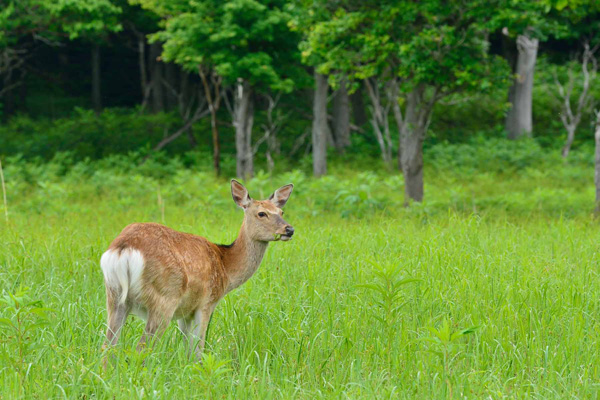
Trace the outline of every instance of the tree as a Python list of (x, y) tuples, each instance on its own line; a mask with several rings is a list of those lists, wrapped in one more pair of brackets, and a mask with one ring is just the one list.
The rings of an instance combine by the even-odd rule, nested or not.
[(324, 60), (316, 67), (320, 73), (330, 73), (356, 82), (375, 77), (380, 81), (386, 80), (390, 83), (385, 85), (395, 100), (392, 105), (399, 132), (399, 158), (405, 181), (405, 201), (421, 201), (423, 197), (423, 144), (436, 102), (445, 96), (461, 91), (482, 90), (507, 77), (505, 63), (495, 57), (489, 56), (487, 39), (491, 5), (488, 1), (450, 2), (439, 0), (429, 0), (424, 2), (398, 1), (370, 2), (348, 1), (337, 3), (329, 8), (329, 17), (317, 23), (303, 44), (304, 56)]
[[(132, 33), (134, 38), (133, 48), (137, 51), (140, 80), (141, 102), (141, 110), (145, 110), (149, 105), (153, 112), (162, 112), (176, 104), (180, 107), (181, 100), (177, 97), (182, 94), (184, 98), (190, 97), (185, 92), (189, 90), (189, 73), (179, 73), (181, 82), (177, 83), (177, 68), (174, 64), (165, 65), (160, 61), (161, 51), (161, 43), (157, 42), (149, 46), (147, 36), (158, 31), (158, 24), (161, 18), (150, 10), (142, 9), (136, 1), (120, 0), (113, 0), (123, 9), (121, 18), (124, 29)], [(189, 130), (188, 135), (192, 142), (191, 130)], [(168, 103), (166, 109), (164, 103)]]
[(581, 63), (581, 89), (574, 108), (572, 104), (573, 91), (576, 83), (576, 77), (573, 72), (573, 65), (569, 65), (567, 69), (568, 82), (563, 85), (555, 70), (554, 75), (555, 83), (561, 103), (560, 119), (567, 131), (567, 138), (561, 152), (562, 155), (565, 159), (569, 153), (575, 137), (575, 133), (580, 122), (584, 114), (590, 110), (591, 102), (591, 94), (590, 89), (597, 76), (597, 62), (594, 55), (600, 46), (600, 42), (591, 49), (589, 43), (585, 42)]
[(350, 146), (350, 99), (346, 80), (341, 80), (339, 87), (335, 92), (333, 98), (333, 106), (332, 115), (335, 146), (339, 153), (344, 153), (346, 149)]
[(293, 88), (298, 59), (297, 48), (298, 35), (288, 28), (289, 15), (284, 8), (284, 0), (265, 1), (245, 0), (220, 1), (208, 0), (195, 2), (158, 0), (138, 0), (142, 6), (152, 10), (163, 18), (162, 30), (151, 36), (151, 40), (163, 42), (162, 59), (177, 63), (188, 71), (211, 70), (221, 78), (225, 86), (230, 87), (233, 100), (233, 123), (236, 133), (236, 175), (241, 178), (250, 178), (253, 174), (252, 130), (254, 119), (254, 100), (255, 92), (264, 90), (289, 91)]
[(595, 212), (596, 216), (600, 216), (600, 111), (597, 110), (595, 113), (596, 120), (595, 121), (595, 128), (594, 132), (595, 144), (595, 171), (594, 180), (596, 192), (595, 199), (595, 205), (596, 203)]
[(552, 31), (556, 27), (552, 20), (547, 17), (548, 8), (541, 1), (535, 0), (516, 1), (508, 0), (501, 0), (498, 5), (498, 11), (491, 19), (491, 30), (502, 30), (503, 39), (504, 55), (510, 66), (513, 74), (512, 83), (508, 92), (509, 108), (506, 115), (505, 126), (508, 139), (517, 139), (523, 136), (530, 136), (533, 129), (532, 117), (533, 87), (535, 68), (540, 40), (546, 40), (548, 32)]
[(313, 104), (312, 146), (313, 148), (313, 174), (318, 177), (327, 174), (327, 139), (330, 134), (327, 119), (327, 103), (328, 85), (326, 76), (315, 71), (314, 77), (315, 81), (315, 86)]
[[(114, 5), (108, 0), (57, 0), (53, 1), (33, 0), (10, 0), (0, 12), (0, 76), (4, 85), (0, 90), (0, 99), (4, 97), (12, 90), (20, 84), (25, 72), (25, 62), (33, 47), (32, 41), (49, 45), (56, 45), (66, 37), (71, 40), (82, 37), (89, 38), (96, 38), (111, 32), (115, 32), (121, 29), (118, 19), (120, 8)], [(95, 46), (92, 53), (92, 61), (93, 99), (96, 104), (100, 98), (99, 65), (99, 49)]]
[(102, 106), (101, 95), (101, 78), (100, 45), (105, 42), (108, 34), (122, 30), (122, 26), (119, 19), (122, 9), (112, 4), (110, 0), (58, 0), (46, 3), (53, 21), (58, 32), (64, 32), (70, 40), (81, 39), (91, 43), (92, 103), (95, 110), (99, 112)]
[(513, 84), (509, 90), (508, 99), (510, 106), (506, 118), (505, 126), (509, 139), (516, 139), (524, 135), (530, 137), (532, 130), (532, 103), (533, 81), (539, 43), (539, 38), (531, 37), (528, 33), (517, 35), (516, 44), (518, 54), (514, 68), (514, 73)]
[(26, 73), (25, 65), (37, 44), (45, 42), (52, 44), (51, 40), (44, 38), (51, 26), (51, 15), (46, 3), (41, 0), (13, 0), (4, 5), (0, 10), (0, 100), (3, 104), (6, 112), (11, 112), (12, 92), (21, 85)]
[[(554, 35), (558, 38), (580, 42), (584, 50), (581, 54), (581, 63), (575, 62), (568, 63), (567, 69), (567, 84), (563, 84), (556, 71), (560, 68), (555, 68), (554, 79), (562, 105), (560, 116), (562, 122), (567, 132), (567, 138), (562, 150), (562, 156), (567, 157), (575, 137), (576, 130), (584, 115), (590, 111), (593, 106), (592, 89), (596, 80), (598, 67), (595, 55), (600, 47), (600, 3), (593, 1), (576, 1), (562, 1), (555, 4), (548, 3), (554, 7), (551, 13), (560, 28)], [(577, 78), (573, 71), (574, 64), (581, 68), (581, 88), (574, 108), (571, 101), (573, 96)]]
[(312, 139), (313, 175), (320, 176), (327, 174), (327, 145), (334, 140), (328, 122), (328, 100), (329, 86), (327, 73), (323, 73), (318, 66), (325, 60), (316, 52), (311, 52), (306, 42), (315, 26), (321, 21), (327, 20), (330, 15), (329, 1), (322, 1), (298, 0), (291, 3), (290, 8), (294, 17), (290, 24), (293, 30), (302, 33), (304, 41), (298, 45), (302, 53), (302, 60), (304, 64), (314, 67), (314, 81), (312, 127), (311, 135)]

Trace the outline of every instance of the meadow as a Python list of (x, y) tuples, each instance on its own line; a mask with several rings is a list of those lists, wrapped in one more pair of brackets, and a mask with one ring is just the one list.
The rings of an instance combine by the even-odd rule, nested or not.
[(4, 219), (4, 206), (0, 206), (0, 398), (110, 398), (114, 399), (237, 398), (598, 398), (600, 393), (600, 288), (597, 221), (592, 215), (594, 194), (591, 149), (575, 150), (568, 162), (541, 149), (532, 141), (455, 145), (428, 149), (425, 203), (403, 208), (402, 175), (382, 168), (363, 169), (360, 163), (334, 163), (328, 176), (316, 180), (301, 169), (268, 175), (262, 172), (246, 184), (252, 196), (265, 198), (280, 185), (293, 181), (296, 189), (286, 207), (286, 218), (297, 230), (292, 242), (271, 244), (259, 270), (246, 285), (226, 296), (216, 309), (209, 331), (206, 354), (202, 365), (189, 360), (183, 338), (174, 323), (152, 350), (137, 355), (135, 347), (144, 323), (132, 315), (127, 322), (112, 366), (105, 371), (101, 365), (106, 313), (103, 279), (99, 264), (100, 255), (124, 226), (135, 221), (154, 221), (225, 244), (234, 240), (243, 216), (231, 200), (228, 181), (194, 166), (182, 167), (176, 159), (165, 165), (151, 159), (140, 167), (126, 157), (71, 163), (65, 158), (36, 163), (16, 158), (5, 161), (8, 221)]

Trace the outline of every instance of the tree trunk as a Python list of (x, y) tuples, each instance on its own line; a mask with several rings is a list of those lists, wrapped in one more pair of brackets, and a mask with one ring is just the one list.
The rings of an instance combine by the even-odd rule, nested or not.
[[(3, 99), (2, 110), (3, 114), (7, 115), (11, 115), (15, 112), (14, 101), (14, 95), (13, 90), (8, 90), (3, 92), (2, 101)], [(14, 82), (11, 81), (12, 76), (11, 72), (5, 76), (4, 81), (4, 87), (0, 89), (8, 88), (14, 85)]]
[(431, 111), (433, 104), (433, 99), (428, 105), (424, 100), (425, 89), (423, 85), (419, 85), (410, 92), (406, 99), (406, 112), (405, 119), (402, 124), (400, 145), (401, 149), (401, 162), (405, 183), (405, 204), (408, 205), (411, 200), (419, 202), (423, 200), (424, 189), (423, 176), (423, 143), (429, 122)]
[(361, 83), (358, 88), (350, 97), (354, 124), (360, 127), (367, 123), (368, 119), (364, 102), (363, 95), (363, 84)]
[(539, 42), (538, 39), (532, 39), (525, 35), (519, 35), (517, 39), (517, 45), (518, 53), (514, 80), (509, 92), (509, 100), (511, 107), (507, 114), (506, 121), (506, 128), (509, 139), (516, 139), (525, 135), (530, 137), (532, 130), (532, 93), (534, 72)]
[(401, 109), (398, 100), (400, 94), (399, 89), (398, 81), (395, 79), (390, 82), (389, 91), (390, 100), (392, 103), (392, 108), (397, 129), (398, 133), (398, 168), (401, 172), (403, 170), (402, 163), (402, 134), (404, 127), (404, 122)]
[(372, 127), (379, 145), (384, 163), (388, 166), (390, 166), (392, 159), (392, 144), (389, 127), (389, 120), (388, 115), (391, 102), (388, 100), (384, 106), (385, 96), (382, 96), (379, 83), (377, 77), (364, 80), (372, 107), (371, 118), (370, 118)]
[(140, 84), (142, 99), (141, 106), (143, 110), (146, 106), (151, 88), (148, 82), (148, 77), (146, 64), (146, 44), (145, 35), (141, 34), (137, 34), (138, 44), (138, 64), (140, 75)]
[(563, 158), (567, 157), (570, 151), (570, 149), (574, 140), (576, 126), (567, 126), (567, 132), (568, 134), (566, 142), (562, 149), (561, 153)]
[(313, 108), (312, 141), (313, 157), (313, 174), (318, 177), (327, 174), (327, 138), (330, 133), (327, 122), (327, 102), (328, 88), (327, 77), (315, 71), (314, 75), (315, 79), (315, 86)]
[(596, 216), (600, 216), (600, 111), (596, 111), (595, 136), (595, 174), (594, 179), (596, 191), (595, 201), (596, 203), (595, 212)]
[[(180, 81), (179, 85), (180, 91), (180, 101), (182, 106), (186, 107), (190, 107), (193, 100), (191, 95), (190, 84), (190, 79), (189, 75), (186, 71), (182, 70), (180, 72)], [(193, 133), (193, 127), (190, 127), (186, 133), (187, 135), (190, 148), (195, 148), (198, 144), (196, 139)]]
[(336, 150), (340, 153), (344, 153), (346, 148), (350, 146), (350, 120), (349, 97), (345, 80), (341, 82), (340, 88), (335, 93), (333, 101), (333, 121), (334, 139)]
[(164, 93), (162, 80), (163, 78), (163, 65), (159, 58), (162, 52), (162, 45), (156, 42), (151, 44), (149, 53), (151, 69), (152, 101), (152, 108), (153, 112), (161, 112), (165, 110), (164, 99)]
[(100, 62), (100, 48), (98, 44), (94, 44), (92, 48), (91, 60), (92, 74), (92, 101), (93, 109), (98, 113), (102, 110), (101, 94), (101, 78), (100, 73), (101, 69)]
[(248, 81), (239, 79), (237, 85), (234, 96), (234, 123), (236, 135), (236, 175), (240, 178), (245, 180), (253, 177), (253, 153), (251, 143), (251, 137), (254, 115), (252, 93), (251, 87)]
[(220, 165), (220, 150), (219, 135), (217, 121), (217, 112), (220, 106), (221, 95), (220, 88), (221, 83), (220, 79), (213, 81), (213, 85), (215, 94), (214, 99), (211, 93), (211, 89), (202, 66), (199, 66), (199, 74), (201, 78), (205, 93), (205, 97), (208, 103), (211, 119), (211, 126), (213, 146), (213, 165), (217, 176), (219, 176), (221, 172)]
[[(575, 132), (581, 120), (583, 114), (588, 107), (590, 99), (589, 93), (590, 83), (596, 76), (597, 68), (597, 64), (593, 56), (594, 52), (599, 48), (590, 49), (589, 44), (585, 42), (584, 47), (584, 52), (582, 62), (582, 72), (583, 76), (582, 89), (577, 102), (575, 110), (573, 110), (571, 103), (572, 92), (574, 85), (574, 77), (570, 68), (568, 73), (569, 79), (566, 89), (561, 83), (556, 74), (554, 74), (554, 79), (563, 102), (560, 118), (568, 134), (566, 142), (562, 150), (563, 159), (567, 157), (574, 140)], [(589, 70), (590, 61), (592, 70)]]
[(178, 68), (174, 63), (168, 63), (164, 64), (165, 78), (169, 88), (165, 92), (165, 101), (167, 110), (171, 110), (177, 107), (178, 103), (177, 96), (177, 92), (178, 82), (177, 78)]

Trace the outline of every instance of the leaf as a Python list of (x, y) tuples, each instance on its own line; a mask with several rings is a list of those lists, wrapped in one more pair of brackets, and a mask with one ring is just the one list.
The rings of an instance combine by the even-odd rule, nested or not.
[(415, 282), (421, 282), (424, 280), (417, 278), (408, 278), (401, 280), (396, 284), (402, 285)]
[(12, 321), (6, 318), (0, 318), (0, 325), (3, 325), (11, 327), (15, 329), (17, 329), (15, 325), (14, 325)]
[(473, 326), (471, 327), (470, 327), (461, 331), (460, 332), (461, 335), (465, 335), (474, 333), (481, 327), (479, 326)]

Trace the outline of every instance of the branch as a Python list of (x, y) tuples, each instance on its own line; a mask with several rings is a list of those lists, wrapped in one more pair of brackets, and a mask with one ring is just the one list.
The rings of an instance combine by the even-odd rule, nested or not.
[(289, 157), (293, 156), (300, 148), (304, 143), (307, 137), (311, 132), (310, 128), (306, 128), (302, 135), (297, 138), (289, 154)]
[[(196, 112), (194, 116), (184, 124), (181, 128), (171, 135), (165, 138), (154, 147), (153, 151), (158, 151), (160, 150), (183, 134), (186, 131), (196, 122), (209, 114), (209, 111), (207, 110), (200, 111), (200, 106)], [(144, 161), (149, 157), (147, 156)]]
[(553, 75), (556, 86), (557, 84), (559, 94), (562, 100), (563, 104), (562, 109), (563, 107), (563, 113), (559, 114), (562, 122), (566, 129), (570, 124), (572, 114), (571, 111), (570, 99), (565, 91), (564, 87), (558, 78), (556, 71), (553, 71)]

